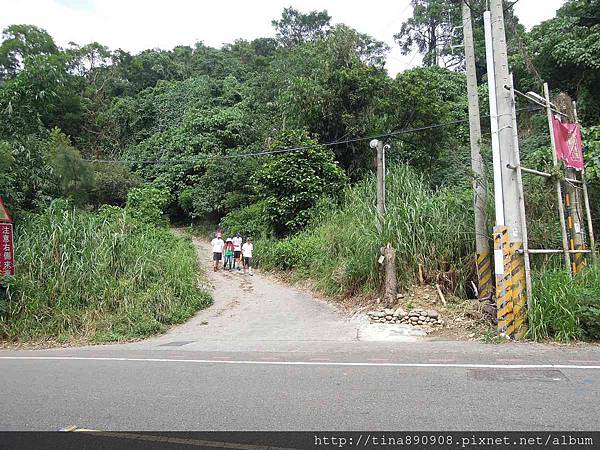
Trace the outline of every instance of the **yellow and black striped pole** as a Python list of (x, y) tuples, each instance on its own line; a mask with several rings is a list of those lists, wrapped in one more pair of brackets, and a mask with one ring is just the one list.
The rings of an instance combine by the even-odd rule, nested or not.
[(523, 338), (527, 330), (526, 313), (527, 300), (526, 296), (524, 256), (522, 250), (522, 243), (516, 242), (510, 242), (509, 229), (505, 226), (496, 226), (494, 230), (494, 254), (496, 278), (496, 297), (498, 328), (498, 333), (503, 336), (518, 339)]
[(527, 330), (527, 323), (526, 319), (527, 307), (527, 302), (525, 278), (525, 269), (523, 249), (522, 243), (518, 242), (514, 242), (510, 244), (510, 253), (511, 293), (513, 309), (514, 331), (513, 337), (518, 340), (522, 339), (525, 335)]
[(495, 269), (496, 291), (496, 298), (498, 329), (498, 333), (503, 336), (511, 337), (514, 331), (514, 319), (512, 293), (511, 256), (511, 249), (509, 239), (508, 228), (505, 226), (496, 226), (494, 229), (494, 253)]
[(486, 215), (488, 194), (486, 184), (485, 166), (481, 153), (481, 124), (475, 53), (474, 48), (473, 27), (470, 7), (463, 2), (462, 7), (463, 33), (464, 41), (469, 121), (471, 160), (471, 166), (473, 174), (474, 214), (476, 265), (478, 281), (477, 297), (481, 300), (492, 300), (493, 290), (492, 264), (490, 254), (489, 231), (487, 227), (487, 219)]
[(480, 253), (477, 253), (477, 264), (478, 286), (478, 296), (480, 300), (491, 299), (493, 294), (493, 277), (491, 257), (489, 251), (484, 251)]
[[(568, 189), (568, 191), (565, 195), (565, 204), (568, 212), (567, 221), (567, 227), (569, 235), (569, 250), (581, 250), (585, 249), (585, 245), (582, 233), (582, 226), (578, 218), (578, 209), (579, 205), (577, 201), (577, 196), (574, 189)], [(575, 274), (581, 271), (585, 265), (584, 253), (573, 253), (571, 258), (572, 272)], [(574, 193), (575, 200), (571, 198), (571, 193)]]

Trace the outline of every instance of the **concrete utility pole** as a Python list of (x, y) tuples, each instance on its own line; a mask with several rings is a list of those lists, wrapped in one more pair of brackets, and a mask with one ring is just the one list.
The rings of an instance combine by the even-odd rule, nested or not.
[(515, 166), (520, 162), (515, 161), (515, 154), (513, 146), (512, 115), (512, 107), (510, 93), (504, 86), (510, 86), (510, 77), (508, 67), (507, 47), (504, 21), (503, 0), (490, 0), (492, 33), (492, 40), (498, 114), (498, 132), (500, 144), (500, 156), (502, 164), (502, 176), (505, 224), (509, 229), (511, 242), (522, 242), (522, 233), (520, 223), (520, 215), (518, 204), (517, 176), (515, 171), (508, 168), (508, 164)]
[(526, 297), (525, 290), (525, 267), (523, 253), (523, 234), (521, 226), (522, 219), (519, 204), (518, 180), (516, 170), (509, 168), (519, 166), (514, 146), (512, 107), (511, 95), (506, 86), (512, 86), (509, 74), (503, 4), (502, 0), (489, 0), (490, 12), (484, 15), (487, 23), (486, 42), (486, 50), (488, 54), (488, 76), (493, 73), (494, 86), (490, 86), (490, 104), (495, 99), (497, 114), (492, 113), (492, 131), (497, 133), (500, 167), (495, 160), (495, 187), (498, 173), (501, 178), (502, 193), (503, 221), (499, 223), (497, 214), (497, 221), (494, 233), (495, 243), (496, 293), (498, 312), (498, 331), (502, 334), (519, 338), (526, 332), (525, 315)]
[(385, 150), (383, 141), (375, 139), (370, 142), (370, 147), (377, 150), (376, 162), (377, 174), (377, 205), (378, 223), (379, 231), (381, 231), (385, 212)]
[(481, 134), (480, 113), (475, 62), (473, 33), (471, 13), (470, 7), (463, 0), (462, 5), (463, 33), (466, 64), (467, 89), (468, 101), (471, 156), (471, 165), (473, 173), (473, 181), (475, 228), (476, 259), (478, 278), (478, 296), (480, 300), (490, 299), (492, 295), (492, 287), (493, 283), (492, 270), (489, 248), (486, 214), (487, 198), (487, 193), (484, 163), (481, 154)]

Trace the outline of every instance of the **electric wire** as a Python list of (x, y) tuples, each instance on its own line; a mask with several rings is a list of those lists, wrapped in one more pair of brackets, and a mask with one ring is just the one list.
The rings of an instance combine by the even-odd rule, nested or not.
[[(466, 123), (470, 120), (467, 118), (419, 127), (407, 128), (395, 131), (384, 133), (333, 141), (329, 142), (302, 146), (281, 148), (248, 153), (240, 153), (224, 155), (199, 155), (192, 159), (166, 159), (144, 160), (102, 159), (83, 159), (84, 161), (100, 163), (155, 164), (192, 164), (214, 160), (222, 160), (273, 155), (287, 153), (299, 152), (312, 149), (366, 141), (368, 140), (388, 138), (406, 134), (436, 129)], [(531, 112), (542, 109), (534, 107), (519, 108), (516, 112), (529, 111)], [(482, 115), (481, 118), (489, 118), (491, 115)]]

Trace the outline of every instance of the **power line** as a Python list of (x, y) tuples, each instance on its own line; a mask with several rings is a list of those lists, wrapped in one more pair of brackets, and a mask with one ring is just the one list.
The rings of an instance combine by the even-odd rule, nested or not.
[[(488, 6), (490, 5), (485, 4), (482, 8), (476, 8), (474, 4), (474, 0), (462, 0), (469, 8), (473, 14), (478, 15), (482, 15), (485, 9), (490, 7)], [(513, 0), (512, 2), (505, 6), (504, 7), (503, 11), (506, 12), (515, 6), (520, 0)]]
[(516, 5), (520, 0), (515, 0), (508, 5), (504, 7), (504, 12), (508, 11), (508, 10)]
[[(351, 138), (343, 140), (338, 140), (320, 144), (316, 144), (286, 148), (281, 148), (249, 153), (243, 153), (224, 155), (200, 155), (193, 159), (183, 159), (129, 160), (89, 159), (83, 159), (84, 161), (102, 163), (118, 163), (141, 164), (191, 164), (213, 160), (222, 160), (273, 155), (286, 153), (299, 152), (316, 148), (329, 147), (339, 145), (392, 137), (407, 134), (441, 128), (448, 126), (461, 124), (469, 121), (468, 118), (420, 127), (407, 128), (391, 132), (361, 137)], [(517, 111), (536, 111), (542, 109), (538, 107), (534, 108), (529, 107), (520, 109)], [(489, 118), (489, 115), (482, 115), (481, 118)]]

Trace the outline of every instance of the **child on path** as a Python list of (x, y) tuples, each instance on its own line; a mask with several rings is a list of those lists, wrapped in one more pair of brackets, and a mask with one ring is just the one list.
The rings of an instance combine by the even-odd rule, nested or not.
[(238, 271), (242, 269), (240, 267), (241, 263), (241, 256), (242, 244), (243, 240), (239, 232), (237, 232), (235, 237), (232, 240), (234, 248), (234, 266)]
[(244, 273), (246, 273), (247, 268), (250, 275), (253, 275), (252, 267), (251, 266), (253, 246), (251, 238), (247, 238), (246, 243), (242, 247), (243, 263), (244, 269)]
[(215, 238), (211, 242), (212, 249), (213, 253), (213, 271), (216, 272), (222, 258), (223, 249), (225, 244), (222, 238), (220, 233), (215, 233)]
[(225, 257), (223, 269), (227, 268), (228, 270), (232, 270), (233, 258), (234, 250), (234, 246), (231, 238), (227, 238), (225, 244)]

